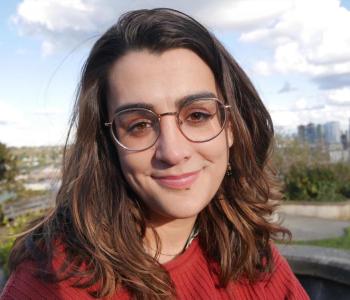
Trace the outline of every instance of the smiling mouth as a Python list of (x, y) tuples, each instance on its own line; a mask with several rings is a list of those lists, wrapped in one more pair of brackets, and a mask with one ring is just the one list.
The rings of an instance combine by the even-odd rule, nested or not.
[(178, 175), (165, 176), (161, 176), (157, 177), (158, 176), (152, 176), (153, 179), (159, 184), (164, 187), (172, 189), (187, 189), (191, 187), (198, 177), (200, 173), (200, 171), (195, 171), (197, 172), (186, 173)]

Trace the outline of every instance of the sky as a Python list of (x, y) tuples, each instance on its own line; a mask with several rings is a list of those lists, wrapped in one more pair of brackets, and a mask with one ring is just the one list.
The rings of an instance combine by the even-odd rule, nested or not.
[(132, 9), (163, 7), (168, 7), (180, 10), (194, 17), (214, 33), (248, 74), (272, 116), (275, 127), (285, 133), (294, 133), (299, 124), (339, 121), (343, 131), (349, 129), (350, 109), (350, 0), (271, 0), (161, 1), (77, 0), (6, 0), (0, 2), (0, 142), (10, 146), (64, 145), (81, 69), (92, 45), (100, 35), (116, 22), (120, 14)]

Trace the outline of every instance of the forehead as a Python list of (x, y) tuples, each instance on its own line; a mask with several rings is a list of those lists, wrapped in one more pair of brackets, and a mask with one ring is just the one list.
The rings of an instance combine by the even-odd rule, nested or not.
[(147, 50), (137, 51), (131, 51), (114, 63), (109, 74), (108, 82), (109, 88), (108, 104), (110, 113), (121, 106), (137, 103), (147, 103), (159, 109), (173, 109), (179, 99), (196, 94), (205, 93), (217, 95), (216, 85), (214, 76), (211, 70), (208, 66), (200, 57), (190, 50), (180, 48), (168, 50), (160, 54), (156, 53), (152, 53)]

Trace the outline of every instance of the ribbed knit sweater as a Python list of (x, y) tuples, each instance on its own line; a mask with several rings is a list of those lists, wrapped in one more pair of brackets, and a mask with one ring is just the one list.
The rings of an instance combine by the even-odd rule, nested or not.
[[(286, 299), (310, 299), (291, 270), (286, 260), (280, 254), (275, 246), (272, 246), (274, 262), (274, 268), (272, 272), (261, 280), (253, 284), (249, 284), (248, 281), (242, 280), (238, 282), (232, 282), (225, 288), (217, 288), (218, 278), (210, 270), (209, 265), (200, 247), (196, 238), (184, 253), (171, 261), (163, 265), (170, 275), (175, 285), (177, 294), (177, 299), (195, 300), (228, 299), (279, 300)], [(31, 299), (35, 300), (50, 299), (68, 299), (89, 300), (94, 299), (84, 290), (71, 287), (67, 281), (63, 281), (55, 284), (46, 283), (34, 277), (31, 273), (35, 266), (30, 262), (25, 262), (20, 265), (10, 277), (1, 295), (0, 300), (24, 300)], [(116, 293), (112, 299), (126, 300), (131, 298), (125, 290)]]

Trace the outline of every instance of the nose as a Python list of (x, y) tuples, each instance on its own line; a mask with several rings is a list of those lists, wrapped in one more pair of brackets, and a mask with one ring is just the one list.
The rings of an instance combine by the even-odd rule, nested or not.
[(157, 141), (156, 146), (155, 157), (157, 160), (167, 164), (168, 165), (175, 165), (179, 164), (184, 161), (189, 159), (191, 155), (191, 148), (192, 150), (191, 142), (185, 138), (178, 127), (175, 120), (173, 116), (165, 116), (161, 118), (160, 125), (160, 135)]

